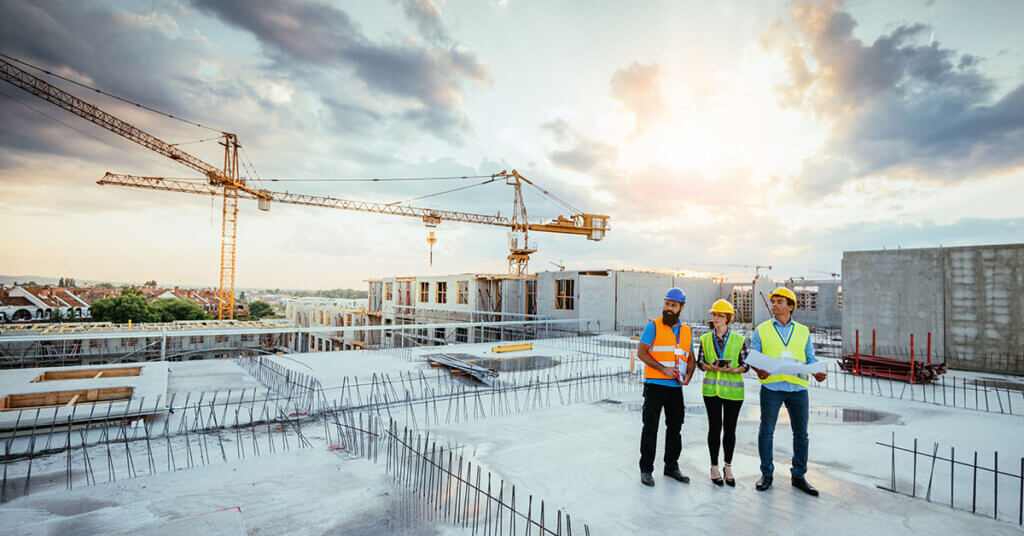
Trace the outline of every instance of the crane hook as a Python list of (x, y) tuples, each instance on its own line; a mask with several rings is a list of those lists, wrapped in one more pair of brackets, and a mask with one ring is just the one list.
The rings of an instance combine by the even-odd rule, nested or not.
[(433, 250), (433, 245), (437, 242), (437, 238), (435, 236), (433, 231), (430, 231), (427, 236), (426, 240), (429, 245), (429, 260), (430, 266), (432, 266)]

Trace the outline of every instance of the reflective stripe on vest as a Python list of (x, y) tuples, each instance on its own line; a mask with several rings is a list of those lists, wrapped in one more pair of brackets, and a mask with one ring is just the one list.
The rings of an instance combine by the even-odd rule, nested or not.
[[(787, 346), (782, 340), (771, 319), (760, 324), (757, 328), (762, 344), (761, 353), (768, 357), (781, 358), (782, 352), (787, 350), (791, 352), (794, 359), (803, 362), (807, 361), (805, 353), (806, 346), (810, 338), (809, 329), (803, 325), (791, 320), (792, 329)], [(794, 375), (778, 374), (759, 381), (763, 384), (781, 382), (786, 382), (805, 387), (809, 386), (808, 375), (804, 374)]]
[[(648, 350), (651, 356), (658, 362), (667, 367), (677, 367), (677, 359), (688, 360), (692, 343), (692, 332), (686, 324), (680, 324), (678, 340), (670, 327), (665, 325), (660, 318), (651, 319), (656, 328), (655, 340)], [(670, 379), (659, 371), (649, 366), (645, 366), (644, 375), (645, 379)]]
[[(701, 395), (709, 397), (717, 397), (728, 400), (744, 400), (744, 386), (742, 374), (738, 373), (730, 373), (715, 371), (705, 371)], [(732, 368), (739, 366), (739, 356), (745, 340), (743, 336), (730, 332), (723, 350), (723, 359), (728, 359)], [(706, 363), (712, 363), (719, 359), (713, 338), (713, 333), (709, 332), (700, 337)]]

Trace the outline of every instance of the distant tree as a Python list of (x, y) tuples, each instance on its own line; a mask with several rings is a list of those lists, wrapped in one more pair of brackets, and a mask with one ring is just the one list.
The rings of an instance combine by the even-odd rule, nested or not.
[(93, 318), (98, 321), (105, 321), (117, 323), (125, 323), (130, 320), (134, 322), (151, 322), (159, 320), (159, 316), (155, 313), (142, 295), (133, 287), (124, 287), (118, 296), (103, 298), (93, 303), (90, 307)]
[(265, 317), (274, 315), (274, 309), (270, 304), (262, 301), (255, 301), (249, 305), (249, 316), (254, 319), (259, 319)]
[(239, 301), (244, 302), (246, 302), (246, 296), (244, 291), (241, 291), (239, 299)]
[(49, 321), (53, 323), (59, 323), (65, 320), (65, 317), (59, 309), (52, 309), (50, 312)]
[(59, 277), (58, 287), (64, 287), (65, 285), (65, 280), (62, 276), (60, 279)]
[(145, 282), (144, 286), (149, 287), (155, 287), (158, 285), (157, 284), (156, 280), (149, 280)]
[(201, 306), (189, 300), (174, 298), (160, 298), (149, 304), (151, 309), (158, 321), (165, 322), (170, 322), (178, 320), (204, 320), (209, 318)]
[(104, 282), (96, 285), (94, 285), (98, 288), (102, 288), (112, 290), (114, 290), (116, 287), (112, 284), (108, 282)]

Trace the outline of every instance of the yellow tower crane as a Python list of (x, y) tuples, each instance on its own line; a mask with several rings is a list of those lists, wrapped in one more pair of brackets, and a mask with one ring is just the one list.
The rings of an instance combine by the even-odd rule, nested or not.
[[(403, 204), (348, 200), (334, 197), (298, 194), (251, 187), (239, 173), (238, 151), (240, 147), (237, 136), (227, 132), (220, 133), (224, 154), (223, 167), (219, 169), (212, 165), (47, 82), (15, 65), (4, 58), (35, 68), (25, 62), (6, 56), (0, 60), (0, 79), (39, 98), (203, 174), (207, 180), (200, 182), (186, 178), (149, 177), (109, 173), (96, 183), (110, 185), (222, 197), (221, 250), (219, 276), (219, 319), (233, 319), (238, 207), (238, 199), (256, 200), (260, 210), (269, 211), (271, 202), (332, 208), (366, 213), (387, 214), (419, 218), (430, 229), (445, 221), (508, 227), (509, 257), (509, 274), (523, 277), (527, 272), (529, 256), (537, 250), (529, 241), (529, 231), (582, 235), (593, 241), (602, 240), (609, 229), (608, 216), (581, 212), (524, 177), (514, 169), (491, 174), (483, 184), (503, 180), (515, 190), (512, 217), (416, 207)], [(572, 211), (568, 217), (560, 216), (549, 222), (532, 223), (528, 221), (522, 191), (524, 183)], [(436, 239), (431, 230), (428, 239), (431, 249)]]

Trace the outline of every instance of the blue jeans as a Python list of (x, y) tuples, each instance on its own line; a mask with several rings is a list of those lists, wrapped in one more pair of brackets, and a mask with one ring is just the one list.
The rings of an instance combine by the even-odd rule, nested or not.
[(776, 391), (761, 387), (760, 392), (760, 407), (761, 415), (758, 438), (758, 446), (760, 458), (760, 469), (763, 475), (772, 476), (774, 471), (773, 458), (773, 439), (780, 407), (785, 404), (790, 420), (793, 433), (793, 456), (791, 473), (793, 477), (804, 478), (807, 468), (809, 438), (807, 433), (809, 404), (808, 393), (806, 389), (792, 392)]

